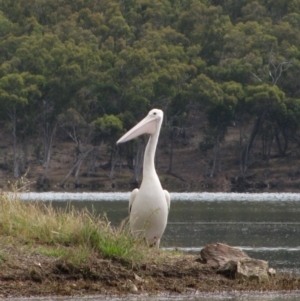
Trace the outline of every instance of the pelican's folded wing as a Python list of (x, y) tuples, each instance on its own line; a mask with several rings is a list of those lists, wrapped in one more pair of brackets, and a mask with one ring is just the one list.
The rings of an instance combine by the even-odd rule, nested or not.
[(166, 190), (164, 190), (166, 201), (168, 206), (168, 210), (170, 210), (170, 204), (171, 200), (170, 199), (170, 195), (168, 191)]
[(128, 210), (129, 208), (129, 214), (131, 211), (131, 209), (134, 201), (139, 190), (138, 188), (135, 188), (131, 193), (129, 201), (129, 206)]

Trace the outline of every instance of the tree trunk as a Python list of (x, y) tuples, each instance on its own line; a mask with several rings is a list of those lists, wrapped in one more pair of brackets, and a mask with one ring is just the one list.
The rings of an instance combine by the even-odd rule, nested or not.
[(137, 150), (136, 157), (135, 155), (134, 173), (133, 181), (132, 182), (136, 183), (140, 182), (138, 180), (143, 164), (144, 146), (141, 142), (141, 139), (138, 139)]
[(265, 115), (266, 117), (267, 110), (264, 110), (257, 119), (253, 128), (249, 141), (246, 145), (241, 151), (240, 162), (240, 171), (243, 176), (246, 174), (247, 169), (249, 165), (249, 154), (251, 150), (254, 145), (257, 135), (259, 132), (265, 120)]
[(25, 139), (23, 139), (22, 147), (23, 155), (22, 162), (21, 171), (23, 174), (26, 170), (26, 169), (28, 162), (28, 138), (27, 140), (25, 136)]
[(89, 164), (87, 170), (87, 177), (90, 177), (91, 173), (91, 172), (95, 172), (96, 171), (95, 166), (98, 156), (99, 152), (99, 149), (95, 147), (91, 155), (90, 156)]
[(44, 135), (43, 139), (44, 153), (43, 164), (44, 170), (43, 181), (45, 181), (48, 177), (48, 172), (50, 164), (51, 158), (52, 149), (55, 136), (57, 127), (57, 123), (54, 124), (51, 128), (47, 122), (43, 128), (43, 135)]
[(173, 149), (175, 136), (176, 132), (176, 128), (174, 127), (173, 127), (171, 134), (170, 150), (169, 157), (169, 167), (167, 172), (170, 173), (172, 173), (173, 165)]
[(134, 145), (133, 143), (129, 143), (128, 146), (128, 150), (126, 158), (127, 162), (127, 165), (129, 169), (133, 169), (134, 167)]
[(84, 159), (85, 158), (81, 159), (80, 159), (77, 166), (76, 165), (75, 172), (75, 176), (74, 174), (75, 180), (75, 185), (78, 185), (79, 183), (79, 174), (82, 163)]
[(213, 163), (210, 174), (210, 178), (214, 177), (215, 170), (216, 164), (218, 157), (219, 153), (220, 131), (218, 131), (215, 144), (214, 148), (214, 152)]
[(60, 186), (64, 187), (65, 184), (67, 180), (75, 170), (75, 183), (78, 184), (78, 177), (80, 169), (82, 163), (86, 157), (94, 148), (93, 146), (92, 148), (91, 148), (81, 155), (81, 156), (73, 166), (66, 176), (62, 182)]
[(19, 148), (17, 138), (17, 116), (16, 107), (14, 106), (10, 116), (12, 120), (12, 126), (13, 144), (13, 149), (14, 163), (13, 174), (14, 178), (19, 178), (20, 174), (19, 167)]
[(266, 160), (268, 164), (271, 156), (271, 152), (274, 140), (275, 140), (275, 136), (273, 133), (273, 136), (271, 138), (269, 143), (268, 144), (267, 152), (266, 156)]
[(282, 129), (281, 131), (284, 141), (284, 146), (282, 146), (282, 142), (281, 144), (279, 133), (280, 135), (280, 130), (276, 130), (275, 134), (275, 138), (279, 155), (281, 156), (285, 156), (288, 146), (288, 138), (285, 132)]
[(114, 177), (114, 171), (115, 167), (119, 160), (119, 158), (118, 154), (114, 149), (114, 154), (112, 159), (111, 168), (109, 176), (110, 179), (113, 179)]

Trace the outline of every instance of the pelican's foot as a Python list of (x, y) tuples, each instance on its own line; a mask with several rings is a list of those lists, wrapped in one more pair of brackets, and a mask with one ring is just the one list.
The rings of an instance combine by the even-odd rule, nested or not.
[(159, 248), (160, 242), (160, 238), (154, 237), (153, 241), (150, 243), (148, 243), (149, 247), (154, 247)]

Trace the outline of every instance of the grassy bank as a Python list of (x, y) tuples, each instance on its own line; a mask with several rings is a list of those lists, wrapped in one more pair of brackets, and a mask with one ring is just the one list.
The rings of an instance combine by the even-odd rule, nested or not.
[(0, 193), (0, 297), (25, 296), (100, 294), (157, 293), (163, 292), (188, 293), (197, 291), (212, 292), (239, 290), (295, 290), (300, 289), (300, 279), (298, 275), (279, 274), (265, 282), (245, 280), (229, 279), (221, 275), (200, 260), (198, 255), (191, 255), (149, 248), (142, 241), (134, 240), (130, 235), (126, 221), (117, 228), (113, 228), (105, 216), (98, 216), (85, 210), (79, 211), (69, 206), (64, 210), (57, 210), (40, 202), (25, 202), (20, 200), (16, 194)]
[(70, 206), (63, 210), (56, 210), (50, 205), (46, 205), (40, 202), (24, 202), (19, 199), (17, 195), (2, 193), (0, 196), (0, 233), (1, 237), (5, 237), (17, 241), (38, 252), (67, 260), (73, 263), (79, 264), (85, 262), (90, 255), (96, 252), (104, 258), (113, 258), (117, 257), (128, 262), (141, 262), (145, 256), (150, 256), (149, 249), (144, 246), (141, 242), (132, 238), (128, 229), (128, 225), (125, 221), (117, 228), (112, 227), (105, 216), (98, 216), (85, 210), (79, 211)]

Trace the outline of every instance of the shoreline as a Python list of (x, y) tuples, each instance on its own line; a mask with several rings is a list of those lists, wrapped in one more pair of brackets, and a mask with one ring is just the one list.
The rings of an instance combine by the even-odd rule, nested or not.
[[(199, 192), (195, 191), (187, 192), (170, 192), (171, 201), (246, 201), (258, 201), (257, 196), (265, 195), (264, 201), (279, 201), (281, 202), (289, 199), (281, 199), (282, 195), (288, 196), (292, 196), (295, 201), (300, 200), (300, 192), (275, 192), (273, 191), (267, 192), (216, 192), (205, 191)], [(50, 201), (80, 201), (84, 200), (91, 201), (124, 201), (128, 202), (131, 192), (129, 191), (94, 192), (80, 191), (61, 192), (57, 191), (39, 192), (32, 191), (17, 192), (17, 194), (20, 199), (25, 200)], [(15, 193), (6, 192), (14, 197)], [(98, 199), (100, 195), (102, 199)]]
[(118, 258), (106, 259), (96, 253), (90, 255), (84, 264), (74, 264), (62, 259), (37, 253), (31, 246), (10, 244), (0, 248), (0, 254), (6, 252), (10, 254), (10, 259), (1, 261), (0, 282), (0, 298), (17, 297), (74, 296), (84, 295), (89, 296), (97, 295), (114, 296), (128, 296), (132, 294), (140, 296), (144, 294), (152, 295), (163, 294), (183, 294), (233, 292), (261, 291), (276, 292), (296, 292), (300, 290), (300, 276), (293, 273), (278, 273), (267, 281), (260, 281), (245, 279), (229, 279), (219, 274), (212, 268), (199, 260), (200, 255), (194, 255), (168, 251), (156, 250), (156, 256), (164, 255), (160, 263), (155, 260), (137, 264), (131, 263)]

